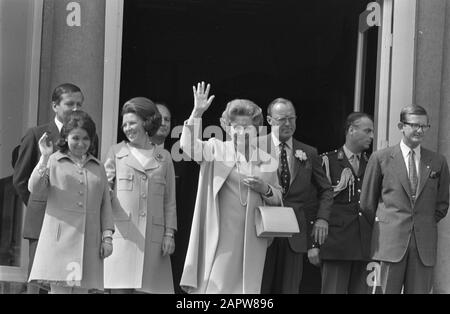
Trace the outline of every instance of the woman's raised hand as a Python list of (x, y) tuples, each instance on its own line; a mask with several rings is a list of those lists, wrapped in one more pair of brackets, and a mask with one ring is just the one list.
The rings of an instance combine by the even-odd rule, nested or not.
[(48, 157), (49, 156), (53, 153), (53, 144), (49, 137), (48, 132), (44, 133), (42, 137), (40, 138), (38, 143), (41, 155), (44, 156)]
[(204, 112), (208, 109), (212, 102), (215, 97), (214, 95), (208, 98), (210, 90), (210, 84), (207, 84), (206, 89), (205, 88), (205, 82), (200, 82), (202, 83), (198, 83), (197, 88), (193, 85), (194, 105), (193, 116), (196, 117), (201, 117)]

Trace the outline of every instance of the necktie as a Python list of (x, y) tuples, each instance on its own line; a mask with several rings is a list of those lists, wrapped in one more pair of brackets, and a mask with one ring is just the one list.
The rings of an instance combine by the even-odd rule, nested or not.
[(418, 178), (416, 166), (415, 161), (415, 154), (414, 150), (411, 150), (409, 154), (409, 178), (412, 195), (415, 196), (417, 190), (418, 182)]
[(289, 189), (290, 181), (290, 174), (288, 160), (287, 161), (286, 143), (282, 142), (280, 145), (280, 167), (281, 165), (280, 172), (280, 180), (281, 186), (283, 190), (283, 196), (284, 194), (285, 196)]
[(350, 163), (352, 166), (356, 174), (360, 173), (359, 172), (359, 156), (355, 154), (353, 154), (350, 158)]

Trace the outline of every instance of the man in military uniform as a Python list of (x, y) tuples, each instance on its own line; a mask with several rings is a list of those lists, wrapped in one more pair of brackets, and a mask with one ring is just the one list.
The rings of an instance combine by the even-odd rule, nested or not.
[(320, 249), (320, 257), (322, 261), (322, 293), (369, 293), (369, 287), (366, 282), (369, 272), (366, 268), (370, 257), (371, 226), (361, 212), (359, 202), (363, 178), (368, 159), (364, 151), (370, 148), (373, 138), (373, 120), (365, 113), (354, 112), (347, 117), (345, 130), (346, 138), (344, 146), (334, 151), (322, 155), (325, 170), (334, 190), (334, 202), (329, 223), (329, 233), (327, 239)]

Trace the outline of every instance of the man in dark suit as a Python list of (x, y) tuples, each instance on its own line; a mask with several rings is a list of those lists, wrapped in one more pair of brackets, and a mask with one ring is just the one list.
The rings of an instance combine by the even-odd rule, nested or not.
[[(60, 133), (63, 123), (63, 118), (66, 113), (71, 111), (80, 109), (83, 103), (84, 97), (80, 89), (76, 86), (72, 84), (67, 83), (56, 87), (52, 95), (52, 107), (55, 113), (55, 118), (47, 124), (37, 126), (29, 129), (22, 139), (14, 168), (13, 180), (13, 184), (18, 194), (27, 207), (23, 230), (23, 237), (29, 241), (29, 271), (33, 262), (36, 248), (44, 217), (46, 204), (46, 195), (29, 194), (28, 186), (28, 181), (30, 176), (40, 157), (38, 142), (44, 133), (48, 133), (49, 139), (53, 142), (53, 146), (56, 150), (56, 143), (60, 137)], [(28, 293), (35, 293), (39, 290), (29, 284)], [(98, 147), (98, 137), (96, 136), (94, 140), (94, 144), (96, 148)], [(97, 154), (97, 149), (95, 149), (95, 154)]]
[[(175, 251), (171, 257), (171, 261), (175, 293), (180, 294), (186, 293), (180, 287), (180, 282), (183, 270), (189, 240), (191, 224), (194, 210), (197, 185), (192, 182), (197, 182), (199, 172), (198, 165), (194, 162), (186, 161), (181, 158), (173, 158), (176, 178), (176, 201), (178, 226), (175, 238)], [(156, 105), (162, 117), (161, 127), (151, 140), (154, 144), (161, 145), (171, 152), (175, 139), (168, 137), (171, 133), (171, 127), (172, 117), (167, 103), (157, 102)], [(181, 153), (177, 151), (180, 155), (177, 157), (181, 157)]]
[(268, 150), (272, 156), (276, 157), (279, 162), (279, 182), (283, 190), (283, 205), (294, 209), (300, 229), (300, 233), (296, 234), (291, 238), (275, 238), (267, 252), (261, 292), (266, 294), (273, 293), (287, 293), (294, 294), (298, 293), (302, 276), (303, 262), (303, 256), (306, 252), (311, 262), (317, 265), (319, 258), (319, 246), (325, 241), (328, 231), (328, 223), (333, 197), (332, 188), (321, 166), (321, 160), (316, 149), (294, 139), (293, 135), (296, 128), (296, 113), (292, 102), (286, 99), (277, 98), (268, 107), (268, 122), (272, 127), (272, 133), (260, 139), (261, 147)]
[(370, 259), (370, 249), (371, 227), (367, 220), (360, 211), (359, 200), (364, 174), (368, 159), (364, 151), (370, 148), (374, 134), (373, 122), (366, 113), (354, 112), (347, 117), (345, 131), (346, 136), (345, 143), (342, 147), (334, 151), (327, 153), (322, 156), (325, 170), (334, 190), (334, 201), (331, 212), (328, 237), (320, 250), (320, 256), (322, 263), (322, 293), (328, 294), (365, 293), (369, 292), (366, 280), (368, 276), (367, 264)]
[(403, 293), (430, 293), (432, 288), (433, 270), (436, 261), (437, 239), (437, 223), (446, 216), (449, 204), (449, 172), (447, 162), (444, 156), (426, 149), (421, 146), (425, 133), (429, 128), (429, 119), (425, 109), (419, 106), (411, 105), (402, 109), (398, 126), (403, 135), (401, 142), (397, 145), (373, 153), (368, 163), (363, 184), (361, 196), (361, 208), (373, 226), (372, 243), (371, 250), (373, 259), (381, 262), (380, 284), (383, 293), (400, 293), (403, 289)]

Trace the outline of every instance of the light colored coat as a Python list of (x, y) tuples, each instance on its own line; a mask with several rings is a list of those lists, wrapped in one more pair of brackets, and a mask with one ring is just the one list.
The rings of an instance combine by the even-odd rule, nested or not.
[[(214, 138), (204, 143), (199, 138), (201, 119), (194, 119), (194, 125), (189, 125), (186, 121), (180, 140), (183, 151), (201, 164), (197, 196), (188, 248), (183, 273), (180, 284), (184, 290), (190, 293), (205, 293), (219, 241), (219, 211), (224, 209), (219, 209), (218, 195), (222, 186), (235, 165), (234, 156), (234, 142), (223, 142)], [(255, 192), (251, 192), (245, 220), (245, 230), (243, 268), (243, 293), (260, 293), (266, 250), (270, 240), (256, 237), (255, 210), (256, 206), (261, 206), (265, 202), (270, 205), (281, 205), (281, 189), (277, 183), (277, 161), (262, 150), (257, 150), (261, 161), (254, 174), (259, 176), (272, 187), (273, 196), (266, 198)], [(224, 269), (224, 274), (228, 270)]]
[(126, 143), (122, 142), (112, 147), (107, 156), (105, 167), (110, 187), (113, 191), (112, 198), (114, 222), (116, 226), (116, 232), (114, 236), (114, 251), (112, 255), (105, 263), (105, 288), (130, 288), (139, 289), (151, 293), (173, 293), (173, 282), (171, 265), (169, 256), (162, 256), (162, 244), (165, 228), (177, 229), (175, 189), (175, 177), (173, 164), (169, 152), (159, 147), (155, 147), (153, 158), (145, 169), (131, 153)]
[(437, 223), (447, 214), (449, 203), (449, 170), (445, 157), (421, 147), (421, 153), (418, 190), (415, 203), (412, 198), (412, 194), (407, 175), (406, 165), (399, 144), (373, 153), (366, 168), (360, 200), (361, 209), (373, 226), (371, 250), (373, 259), (395, 263), (401, 261), (407, 250), (411, 235), (414, 231), (420, 258), (425, 266), (434, 266), (436, 261), (437, 243)]
[(58, 151), (50, 156), (48, 164), (49, 176), (40, 176), (37, 166), (33, 171), (29, 181), (29, 189), (31, 193), (47, 193), (48, 197), (43, 224), (29, 280), (60, 281), (64, 282), (69, 281), (81, 282), (81, 288), (103, 289), (103, 261), (100, 257), (101, 233), (106, 230), (114, 230), (109, 189), (104, 168), (100, 162), (90, 155), (83, 168), (79, 168), (67, 155)]

